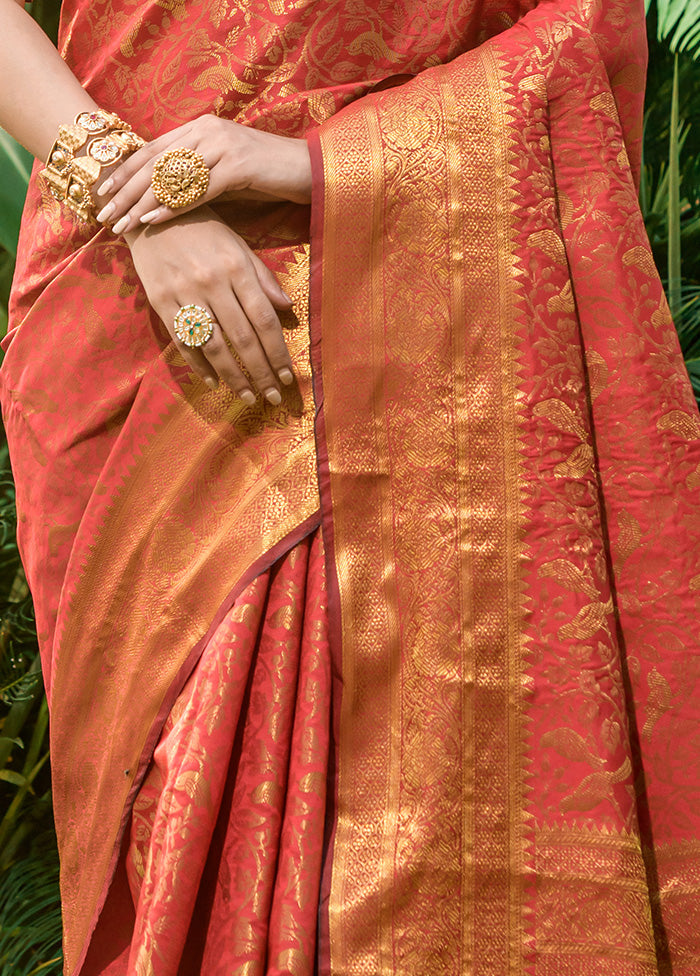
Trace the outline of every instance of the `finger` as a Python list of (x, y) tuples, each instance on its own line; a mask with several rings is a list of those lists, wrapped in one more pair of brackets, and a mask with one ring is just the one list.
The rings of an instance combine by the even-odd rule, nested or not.
[[(235, 294), (246, 317), (253, 327), (269, 364), (279, 380), (285, 385), (290, 385), (293, 380), (293, 367), (290, 354), (286, 344), (280, 322), (272, 303), (259, 284), (257, 265), (253, 262), (257, 276), (237, 276), (235, 287)], [(275, 282), (274, 275), (266, 269)], [(281, 288), (277, 285), (279, 292), (283, 294)], [(289, 307), (289, 303), (285, 303), (285, 307)]]
[[(99, 223), (111, 223), (113, 231), (118, 234), (130, 228), (135, 221), (137, 212), (145, 214), (150, 204), (150, 209), (159, 206), (150, 189), (150, 185), (153, 169), (153, 162), (149, 160), (131, 175), (129, 179), (112, 197), (98, 213), (96, 218)], [(148, 193), (148, 202), (144, 209), (138, 205)]]
[(260, 285), (264, 293), (270, 301), (275, 307), (283, 310), (287, 310), (292, 307), (293, 303), (289, 295), (283, 290), (274, 274), (269, 268), (255, 253), (251, 252), (251, 259)]
[(172, 145), (187, 137), (191, 125), (188, 123), (168, 132), (143, 146), (119, 165), (97, 191), (97, 197), (105, 196), (116, 193), (141, 168)]
[(190, 211), (220, 196), (227, 189), (223, 169), (219, 163), (214, 163), (209, 169), (209, 181), (206, 192), (192, 203), (186, 206), (174, 209), (160, 203), (155, 197), (150, 187), (139, 202), (136, 208), (132, 208), (130, 212), (138, 217), (138, 222), (142, 224), (155, 225), (161, 224)]
[[(153, 193), (151, 186), (154, 165), (158, 157), (147, 164), (134, 174), (97, 216), (97, 220), (101, 222), (110, 221), (114, 234), (122, 234), (144, 223), (161, 223), (187, 212), (213, 199), (225, 190), (225, 185), (222, 168), (216, 165), (214, 154), (202, 154), (209, 172), (209, 181), (206, 191), (191, 204), (174, 210), (160, 204)], [(143, 216), (148, 216), (148, 220), (142, 221)]]
[(204, 355), (200, 348), (186, 346), (177, 337), (174, 332), (173, 323), (176, 315), (180, 307), (173, 303), (166, 308), (162, 312), (156, 309), (179, 351), (192, 370), (212, 389), (216, 388), (218, 384), (218, 378), (216, 372)]
[[(192, 123), (190, 122), (166, 133), (142, 147), (117, 166), (110, 176), (100, 185), (96, 192), (96, 197), (106, 197), (103, 207), (97, 215), (98, 221), (114, 223), (120, 219), (128, 208), (121, 203), (118, 207), (114, 199), (121, 190), (131, 182), (136, 175), (143, 171), (144, 175), (152, 172), (155, 160), (166, 151), (188, 140), (192, 141)], [(147, 178), (147, 183), (150, 183), (150, 174)]]
[[(238, 358), (258, 391), (275, 405), (281, 403), (281, 395), (276, 371), (269, 361), (253, 323), (246, 316), (233, 291), (220, 289), (210, 297), (211, 303), (215, 316)], [(235, 363), (230, 349), (227, 349), (222, 335), (223, 348), (218, 342), (213, 345), (214, 335), (205, 346), (205, 354), (220, 376), (230, 383), (228, 375), (229, 365), (228, 358)], [(289, 370), (292, 365), (286, 358), (285, 367)], [(281, 327), (277, 324), (281, 335)]]
[(251, 383), (235, 359), (231, 349), (228, 344), (220, 323), (215, 322), (213, 333), (204, 345), (200, 347), (201, 353), (206, 359), (209, 370), (215, 373), (219, 379), (225, 382), (240, 399), (248, 406), (254, 405), (257, 397), (251, 388)]

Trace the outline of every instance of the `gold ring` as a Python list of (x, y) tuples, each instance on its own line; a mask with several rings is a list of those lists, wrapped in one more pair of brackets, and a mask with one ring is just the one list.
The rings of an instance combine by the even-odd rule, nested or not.
[(155, 162), (151, 182), (151, 189), (158, 202), (172, 209), (178, 209), (193, 203), (206, 193), (209, 182), (209, 170), (201, 154), (191, 149), (179, 148), (165, 153)]
[(183, 344), (189, 347), (199, 347), (204, 345), (213, 334), (214, 320), (209, 312), (204, 307), (194, 304), (188, 304), (179, 309), (174, 320), (174, 330), (177, 337)]

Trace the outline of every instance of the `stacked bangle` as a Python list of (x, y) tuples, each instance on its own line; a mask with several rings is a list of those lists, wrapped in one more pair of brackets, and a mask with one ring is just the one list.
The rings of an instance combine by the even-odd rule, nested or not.
[[(145, 144), (128, 124), (112, 113), (99, 110), (80, 113), (72, 124), (61, 126), (56, 140), (50, 152), (46, 166), (40, 173), (47, 183), (50, 191), (56, 199), (63, 203), (83, 221), (89, 221), (95, 209), (90, 190), (104, 166), (111, 165), (129, 155)], [(87, 145), (85, 154), (75, 155)]]

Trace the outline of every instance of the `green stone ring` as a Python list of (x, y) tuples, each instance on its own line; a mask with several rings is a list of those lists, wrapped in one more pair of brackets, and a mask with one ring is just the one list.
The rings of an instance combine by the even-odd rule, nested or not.
[(204, 345), (213, 334), (214, 320), (209, 312), (204, 307), (194, 304), (188, 304), (179, 309), (174, 320), (174, 330), (177, 337), (183, 344), (189, 347), (199, 347)]

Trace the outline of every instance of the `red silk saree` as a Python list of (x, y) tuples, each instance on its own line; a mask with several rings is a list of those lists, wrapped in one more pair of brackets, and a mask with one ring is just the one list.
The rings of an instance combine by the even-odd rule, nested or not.
[(95, 99), (151, 137), (207, 111), (310, 141), (315, 178), (311, 216), (296, 206), (225, 210), (296, 300), (287, 333), (300, 381), (279, 407), (243, 408), (223, 389), (211, 392), (189, 373), (146, 303), (123, 241), (68, 224), (33, 183), (26, 211), (2, 383), (3, 408), (17, 482), (21, 548), (35, 599), (51, 713), (55, 806), (61, 856), (67, 976), (102, 974), (402, 974), (690, 976), (700, 968), (700, 650), (697, 639), (700, 422), (636, 202), (644, 73), (643, 11), (637, 3), (564, 0), (534, 4), (309, 2), (179, 3), (65, 0), (60, 42), (63, 54)]

